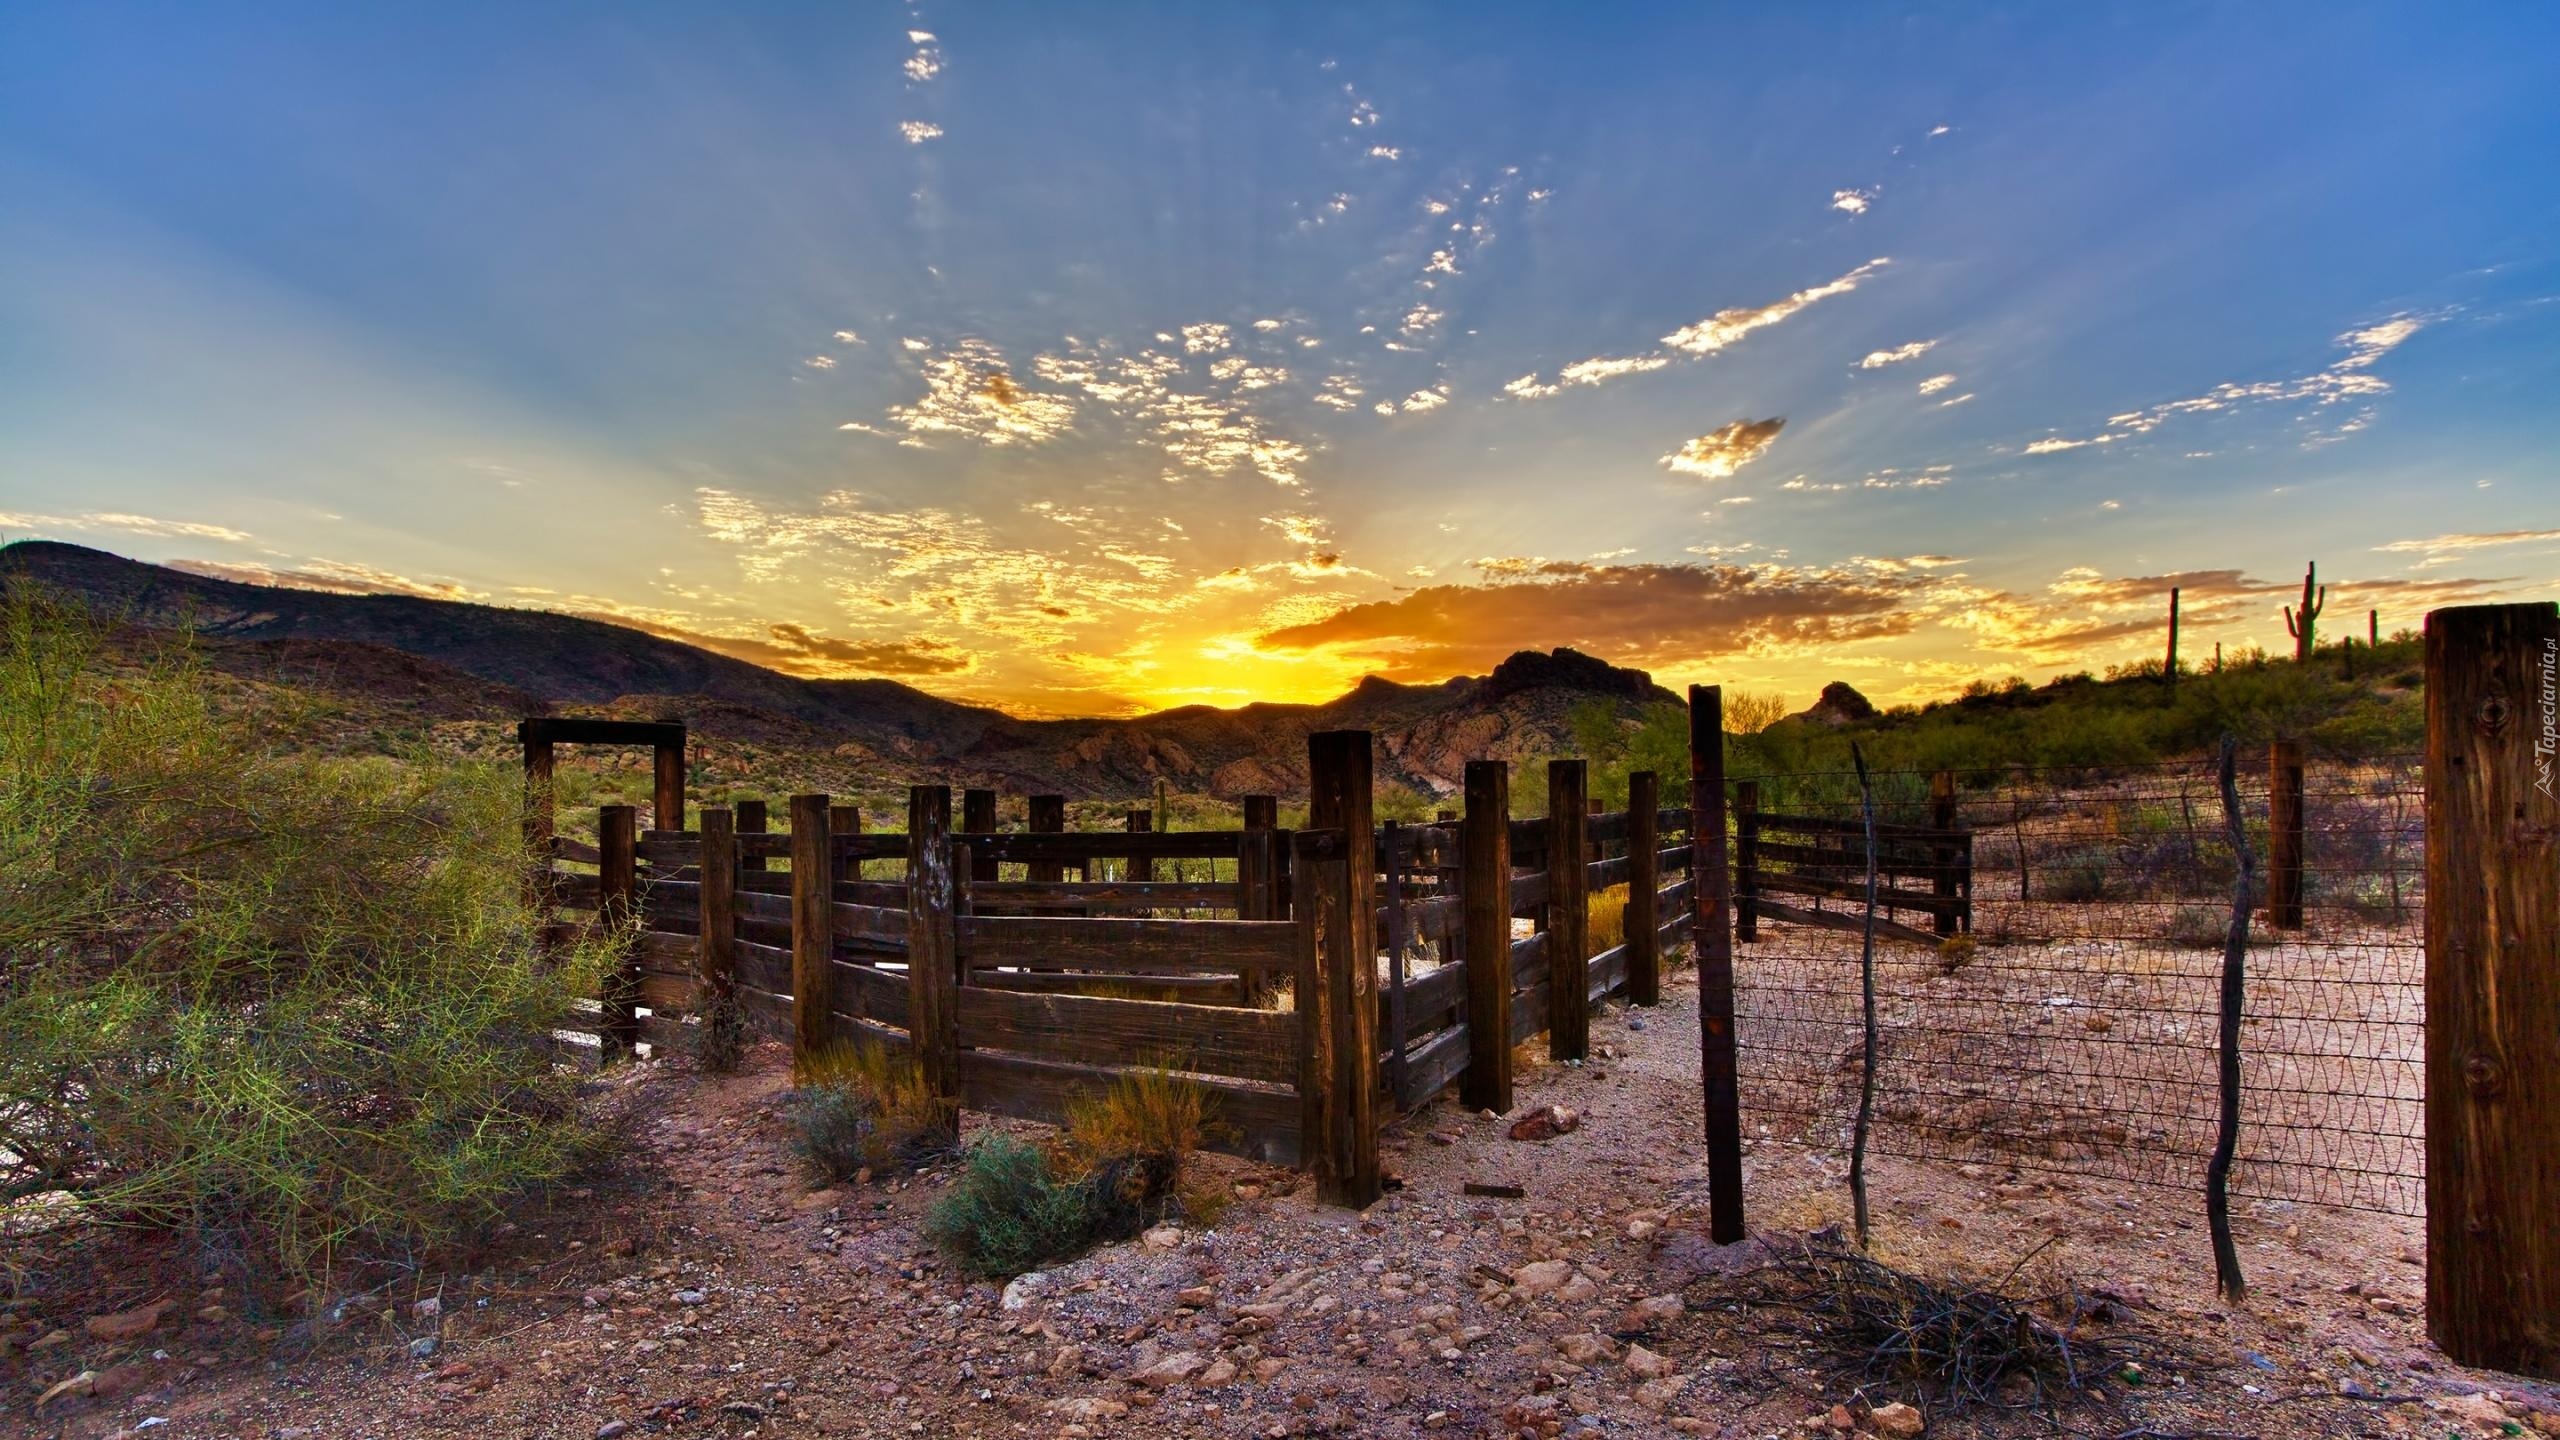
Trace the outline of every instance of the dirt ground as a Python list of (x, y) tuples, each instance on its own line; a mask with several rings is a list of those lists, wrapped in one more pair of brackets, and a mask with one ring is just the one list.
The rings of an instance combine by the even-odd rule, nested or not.
[[(1241, 1198), (1212, 1229), (1165, 1229), (1004, 1288), (954, 1274), (918, 1235), (947, 1167), (860, 1188), (811, 1189), (793, 1169), (774, 1103), (784, 1083), (778, 1055), (741, 1077), (714, 1081), (653, 1060), (613, 1073), (637, 1142), (624, 1171), (491, 1238), (472, 1269), (350, 1300), (329, 1335), (258, 1325), (174, 1264), (128, 1278), (134, 1300), (173, 1301), (149, 1332), (113, 1340), (38, 1299), (12, 1306), (6, 1324), (7, 1433), (65, 1437), (760, 1436), (1832, 1435), (1834, 1418), (1888, 1434), (1907, 1400), (1932, 1435), (2060, 1433), (2140, 1440), (2217, 1436), (2560, 1434), (2555, 1388), (2449, 1366), (2425, 1343), (2420, 1229), (2405, 1219), (2243, 1202), (2237, 1231), (2253, 1290), (2243, 1305), (2216, 1299), (2199, 1201), (2192, 1196), (1992, 1167), (1879, 1162), (1872, 1173), (1879, 1253), (1911, 1266), (1967, 1265), (1996, 1276), (2042, 1245), (2031, 1270), (2104, 1298), (2143, 1377), (2058, 1416), (1943, 1408), (1885, 1386), (1858, 1393), (1790, 1308), (1740, 1303), (1772, 1285), (1766, 1265), (1805, 1232), (1847, 1215), (1846, 1185), (1832, 1157), (1762, 1142), (1746, 1157), (1753, 1242), (1726, 1250), (1706, 1242), (1695, 991), (1683, 971), (1658, 1009), (1595, 1016), (1590, 1063), (1527, 1067), (1518, 1100), (1579, 1110), (1580, 1128), (1539, 1143), (1443, 1100), (1389, 1134), (1388, 1167), (1402, 1185), (1365, 1215), (1319, 1206), (1296, 1175), (1216, 1159)], [(1468, 1181), (1519, 1184), (1521, 1199), (1466, 1197)]]

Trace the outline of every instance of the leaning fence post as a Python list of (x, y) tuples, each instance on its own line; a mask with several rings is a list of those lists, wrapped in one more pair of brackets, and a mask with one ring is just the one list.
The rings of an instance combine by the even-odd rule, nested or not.
[(1461, 1096), (1468, 1109), (1506, 1113), (1513, 1107), (1511, 1055), (1511, 867), (1507, 762), (1498, 760), (1466, 761), (1461, 884), (1462, 928), (1466, 971), (1469, 1062), (1461, 1083)]
[[(731, 810), (707, 807), (700, 815), (699, 908), (700, 941), (697, 959), (697, 1021), (708, 1031), (716, 1027), (736, 1027), (740, 1023), (735, 1000), (736, 941), (735, 900), (738, 861), (735, 822)], [(720, 1037), (713, 1036), (713, 1054), (721, 1048)]]
[(1589, 1016), (1588, 973), (1588, 817), (1586, 807), (1587, 766), (1581, 759), (1560, 759), (1549, 762), (1548, 884), (1549, 1048), (1552, 1060), (1581, 1060), (1588, 1054)]
[(2270, 753), (2268, 912), (2272, 928), (2301, 929), (2304, 918), (2304, 763), (2300, 742), (2281, 739), (2272, 742)]
[(2439, 609), (2426, 617), (2424, 633), (2426, 849), (2426, 1162), (2429, 1335), (2456, 1363), (2560, 1378), (2560, 1172), (2560, 822), (2554, 771), (2560, 728), (2560, 607), (2545, 603)]
[(829, 797), (823, 794), (792, 796), (789, 803), (791, 857), (793, 1054), (795, 1063), (813, 1056), (827, 1044), (830, 1029), (828, 1007), (832, 960), (833, 884)]
[(1700, 1012), (1711, 1237), (1717, 1243), (1735, 1243), (1745, 1238), (1729, 884), (1727, 854), (1723, 713), (1720, 686), (1691, 686), (1690, 697), (1693, 936), (1700, 964)]
[[(600, 806), (598, 820), (599, 878), (598, 925), (607, 935), (627, 935), (637, 923), (636, 809), (628, 805)], [(601, 1036), (607, 1053), (632, 1050), (638, 1039), (639, 957), (636, 952), (626, 954), (608, 975), (603, 986)]]
[(1376, 909), (1377, 862), (1372, 804), (1372, 738), (1369, 731), (1345, 730), (1310, 735), (1311, 827), (1339, 831), (1343, 840), (1343, 872), (1316, 902), (1320, 981), (1324, 990), (1322, 1016), (1328, 1030), (1330, 1112), (1313, 1157), (1321, 1197), (1331, 1202), (1366, 1208), (1381, 1191), (1375, 1102), (1379, 1081)]
[(910, 789), (907, 878), (908, 912), (907, 957), (911, 1035), (921, 1075), (932, 1094), (956, 1105), (960, 1090), (956, 1011), (958, 1005), (955, 922), (955, 886), (950, 835), (951, 793), (944, 786), (915, 786)]
[(1629, 776), (1628, 827), (1629, 895), (1624, 914), (1627, 995), (1632, 1004), (1651, 1006), (1660, 1003), (1660, 951), (1658, 929), (1659, 850), (1659, 781), (1656, 771), (1638, 771)]
[(2231, 915), (2227, 926), (2218, 1000), (2217, 1080), (2219, 1110), (2216, 1141), (2206, 1174), (2206, 1203), (2209, 1232), (2214, 1251), (2218, 1294), (2235, 1301), (2245, 1297), (2246, 1286), (2229, 1220), (2228, 1181), (2236, 1156), (2243, 1094), (2240, 1051), (2246, 994), (2245, 960), (2253, 866), (2235, 778), (2236, 743), (2226, 735), (2219, 752), (2218, 782), (2235, 868)]

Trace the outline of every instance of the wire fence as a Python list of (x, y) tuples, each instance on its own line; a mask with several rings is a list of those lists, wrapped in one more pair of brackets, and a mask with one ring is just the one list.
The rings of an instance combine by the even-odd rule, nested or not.
[[(2146, 1186), (2200, 1188), (2220, 1116), (2216, 1069), (2218, 998), (2236, 875), (2212, 760), (2159, 766), (1959, 772), (1933, 805), (1928, 774), (1877, 775), (1878, 821), (1908, 831), (1886, 847), (1887, 891), (1907, 897), (1876, 944), (1881, 1032), (1874, 1151), (1911, 1158), (2064, 1172)], [(2232, 1194), (2411, 1215), (2423, 1214), (2423, 796), (2418, 756), (2311, 766), (2302, 781), (2299, 926), (2270, 865), (2270, 767), (2242, 766), (2242, 809), (2258, 878), (2248, 930), (2240, 1144)], [(1752, 1142), (1846, 1152), (1862, 1073), (1859, 960), (1862, 871), (1836, 862), (1863, 844), (1853, 775), (1769, 775), (1756, 781), (1761, 830), (1757, 938), (1736, 946), (1737, 1024), (1745, 1130)], [(1754, 873), (1737, 876), (1737, 907), (1751, 909)], [(1786, 819), (1808, 821), (1790, 844)], [(1830, 826), (1834, 844), (1806, 843)]]

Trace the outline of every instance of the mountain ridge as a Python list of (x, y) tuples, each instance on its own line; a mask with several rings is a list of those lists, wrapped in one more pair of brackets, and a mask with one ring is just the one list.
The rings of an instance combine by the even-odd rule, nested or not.
[(1303, 787), (1307, 733), (1353, 727), (1377, 732), (1380, 776), (1443, 795), (1460, 786), (1467, 758), (1525, 759), (1569, 749), (1571, 712), (1595, 701), (1625, 716), (1679, 698), (1636, 671), (1567, 649), (1515, 652), (1488, 675), (1412, 685), (1372, 675), (1325, 703), (1257, 701), (1228, 711), (1198, 704), (1129, 717), (1030, 719), (933, 695), (897, 680), (799, 678), (608, 620), (465, 601), (255, 585), (143, 562), (64, 542), (22, 541), (0, 549), (0, 584), (32, 582), (77, 598), (119, 624), (194, 631), (226, 670), (489, 719), (510, 708), (685, 720), (714, 743), (745, 737), (798, 749), (820, 749), (912, 779), (1057, 790), (1086, 797), (1144, 792), (1159, 780), (1225, 797)]

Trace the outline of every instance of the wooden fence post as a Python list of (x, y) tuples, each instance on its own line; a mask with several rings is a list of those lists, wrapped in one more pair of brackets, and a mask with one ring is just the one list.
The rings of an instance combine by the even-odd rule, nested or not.
[[(627, 936), (637, 927), (636, 809), (627, 805), (606, 805), (598, 812), (599, 883), (598, 924), (606, 933)], [(635, 951), (616, 964), (603, 985), (601, 1035), (607, 1054), (630, 1051), (638, 1040), (639, 959)]]
[(911, 1033), (920, 1070), (932, 1093), (956, 1105), (960, 1090), (956, 987), (955, 884), (950, 834), (951, 794), (946, 786), (911, 787), (908, 823), (908, 922), (907, 955)]
[[(1027, 801), (1027, 831), (1034, 833), (1060, 833), (1066, 831), (1065, 798), (1059, 795), (1033, 795)], [(1058, 861), (1033, 861), (1025, 864), (1025, 880), (1036, 882), (1061, 882), (1067, 877), (1065, 863)], [(1058, 907), (1033, 907), (1025, 913), (1042, 916), (1070, 916), (1078, 913), (1075, 909)]]
[[(556, 834), (556, 752), (552, 741), (526, 738), (521, 740), (526, 800), (523, 826), (526, 845), (544, 872), (548, 871), (555, 857), (552, 843)], [(520, 723), (519, 736), (530, 735), (531, 721)]]
[[(967, 789), (963, 795), (961, 831), (971, 834), (992, 834), (998, 831), (998, 793), (992, 789)], [(981, 846), (972, 859), (970, 879), (973, 883), (992, 883), (998, 879), (998, 863), (992, 853), (992, 847)]]
[(1743, 780), (1735, 783), (1733, 844), (1735, 933), (1737, 939), (1744, 942), (1758, 941), (1756, 903), (1759, 830), (1760, 786), (1757, 780)]
[(1317, 732), (1309, 737), (1312, 828), (1338, 831), (1342, 837), (1343, 871), (1308, 907), (1312, 923), (1301, 927), (1316, 939), (1315, 974), (1323, 998), (1312, 1019), (1328, 1032), (1321, 1048), (1329, 1064), (1322, 1081), (1327, 1114), (1320, 1131), (1306, 1137), (1321, 1196), (1327, 1201), (1365, 1209), (1381, 1192), (1376, 1120), (1379, 1079), (1376, 908), (1377, 862), (1372, 801), (1372, 735), (1364, 730)]
[[(853, 805), (831, 805), (829, 812), (829, 831), (832, 836), (860, 836), (863, 832), (863, 822), (860, 807)], [(841, 881), (858, 881), (862, 879), (862, 862), (849, 856), (833, 862), (837, 879)], [(831, 858), (837, 854), (837, 847), (830, 847)]]
[[(1290, 856), (1285, 846), (1275, 842), (1268, 850), (1269, 864), (1260, 868), (1258, 876), (1262, 894), (1257, 913), (1249, 917), (1274, 920), (1288, 918), (1287, 890)], [(1242, 798), (1242, 824), (1246, 831), (1277, 831), (1277, 797), (1266, 795), (1249, 795)], [(1239, 883), (1243, 883), (1244, 875), (1240, 866)]]
[[(769, 816), (767, 802), (757, 799), (741, 799), (733, 805), (736, 828), (740, 836), (769, 834)], [(767, 859), (762, 854), (741, 854), (740, 869), (747, 872), (763, 872), (769, 869)]]
[(1745, 1237), (1730, 905), (1727, 851), (1722, 694), (1719, 686), (1690, 687), (1693, 937), (1699, 958), (1702, 1063), (1708, 1167), (1711, 1239), (1723, 1245)]
[(2560, 1379), (2560, 1151), (2560, 833), (2554, 773), (2560, 722), (2560, 607), (2542, 603), (2440, 609), (2426, 616), (2424, 632), (2426, 846), (2426, 1154), (2429, 1334), (2456, 1363)]
[(1588, 1053), (1589, 1011), (1588, 978), (1588, 861), (1587, 766), (1581, 759), (1560, 759), (1549, 762), (1549, 827), (1547, 853), (1549, 890), (1548, 957), (1550, 979), (1549, 1046), (1552, 1060), (1582, 1060)]
[(652, 828), (664, 832), (683, 832), (686, 820), (685, 809), (686, 749), (682, 743), (654, 747), (654, 783)]
[(1658, 930), (1659, 852), (1659, 777), (1654, 771), (1637, 771), (1629, 776), (1629, 816), (1627, 850), (1629, 861), (1629, 893), (1623, 923), (1626, 952), (1626, 988), (1629, 1002), (1649, 1007), (1660, 1003), (1660, 950)]
[[(1951, 836), (1957, 824), (1957, 796), (1953, 771), (1939, 770), (1932, 773), (1930, 783), (1930, 826), (1939, 833), (1930, 841), (1933, 895), (1950, 901), (1958, 895), (1958, 850)], [(1959, 915), (1954, 907), (1948, 906), (1933, 917), (1934, 934), (1952, 936), (1959, 932)]]
[[(1132, 855), (1127, 861), (1126, 880), (1133, 882), (1150, 882), (1155, 878), (1152, 858)], [(1153, 833), (1153, 813), (1151, 809), (1140, 808), (1128, 811), (1125, 822), (1127, 831), (1133, 834)]]
[(735, 821), (730, 809), (706, 808), (700, 815), (701, 856), (699, 866), (700, 947), (698, 952), (696, 1009), (703, 1025), (739, 1023), (735, 1008), (736, 933), (735, 901), (738, 860)]
[(793, 1057), (796, 1063), (813, 1056), (826, 1045), (830, 1034), (829, 1007), (832, 961), (833, 873), (830, 861), (830, 808), (828, 795), (815, 794), (790, 797), (789, 806), (791, 852)]
[(2272, 928), (2301, 929), (2304, 922), (2304, 761), (2299, 741), (2279, 739), (2271, 744), (2270, 760), (2268, 913)]
[(1498, 760), (1466, 761), (1461, 884), (1462, 926), (1466, 971), (1469, 1063), (1460, 1083), (1463, 1102), (1469, 1109), (1506, 1114), (1514, 1105), (1511, 1039), (1511, 864), (1507, 762)]

